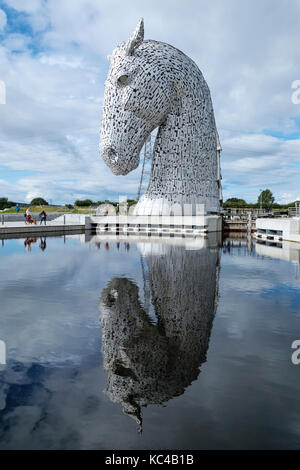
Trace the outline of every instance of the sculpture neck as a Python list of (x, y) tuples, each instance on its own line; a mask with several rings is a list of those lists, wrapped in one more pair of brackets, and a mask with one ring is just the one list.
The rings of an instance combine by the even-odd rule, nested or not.
[(204, 203), (209, 195), (213, 195), (217, 193), (215, 186), (217, 182), (217, 166), (216, 133), (213, 115), (204, 118), (199, 107), (185, 99), (182, 104), (180, 114), (170, 113), (164, 123), (160, 126), (155, 144), (150, 181), (146, 196), (153, 198), (162, 197), (172, 203), (187, 204)]
[(205, 212), (219, 213), (219, 196), (216, 129), (213, 110), (209, 91), (201, 74), (200, 84), (183, 89), (172, 100), (172, 107), (166, 119), (159, 128), (154, 149), (151, 173), (148, 189), (137, 205), (136, 214), (147, 214), (158, 215), (166, 213), (169, 206), (179, 205), (183, 210), (186, 203), (190, 205), (191, 214), (197, 214), (197, 205), (205, 204)]
[(187, 186), (189, 186), (188, 192), (197, 192), (197, 188), (191, 185), (192, 170), (195, 164), (195, 153), (194, 148), (198, 139), (195, 130), (192, 126), (191, 118), (190, 114), (178, 115), (174, 114), (170, 114), (165, 122), (160, 126), (154, 148), (153, 161), (149, 189), (152, 194), (163, 194), (165, 197), (168, 193), (185, 194), (187, 191)]

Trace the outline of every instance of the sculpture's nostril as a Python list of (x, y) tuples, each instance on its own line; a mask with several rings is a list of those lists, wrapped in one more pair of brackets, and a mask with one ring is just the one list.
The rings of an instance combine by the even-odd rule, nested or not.
[(104, 155), (111, 160), (117, 160), (117, 154), (115, 150), (111, 147), (104, 149)]

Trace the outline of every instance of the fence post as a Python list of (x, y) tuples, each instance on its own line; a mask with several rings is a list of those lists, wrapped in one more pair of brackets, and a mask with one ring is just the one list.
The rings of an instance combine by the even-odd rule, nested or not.
[(2, 225), (4, 225), (4, 216), (2, 213), (1, 217)]
[(64, 214), (63, 218), (64, 216), (63, 221), (64, 226), (66, 223), (66, 216), (65, 214)]

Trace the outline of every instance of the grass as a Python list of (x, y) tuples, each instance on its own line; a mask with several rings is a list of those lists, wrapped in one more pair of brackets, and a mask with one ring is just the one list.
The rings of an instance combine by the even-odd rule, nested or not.
[[(67, 213), (82, 214), (86, 214), (91, 212), (96, 209), (94, 208), (81, 208), (69, 209), (64, 206), (52, 206), (48, 205), (50, 206), (21, 206), (19, 212), (20, 213), (25, 213), (28, 207), (31, 213), (40, 213), (43, 209), (47, 213), (56, 212)], [(4, 214), (16, 214), (18, 213), (15, 208), (11, 208), (2, 212)]]
[[(30, 212), (37, 213), (35, 212), (40, 212), (43, 210), (45, 210), (47, 212), (63, 212), (67, 209), (62, 207), (46, 206), (30, 206), (22, 207), (21, 205), (19, 212), (20, 213), (25, 213), (26, 209), (29, 208)], [(12, 209), (5, 210), (4, 213), (9, 214), (14, 214), (18, 213), (15, 208), (10, 208)]]
[[(18, 213), (15, 208), (8, 209), (0, 213), (5, 214), (10, 214), (25, 213), (28, 207), (31, 213), (39, 213), (44, 209), (46, 213), (57, 212), (65, 213), (80, 214), (85, 214), (94, 213), (98, 206), (82, 207), (76, 207), (73, 209), (69, 209), (65, 206), (54, 206), (48, 205), (42, 206), (21, 206)], [(137, 202), (132, 200), (129, 203), (129, 207)], [(111, 204), (116, 206), (116, 202), (110, 202), (106, 204)], [(103, 203), (100, 205), (104, 205), (107, 203)]]

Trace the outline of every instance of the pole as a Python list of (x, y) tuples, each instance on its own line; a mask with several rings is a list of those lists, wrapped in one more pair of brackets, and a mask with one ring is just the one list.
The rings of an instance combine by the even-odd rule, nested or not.
[(142, 170), (141, 174), (140, 183), (138, 189), (137, 197), (137, 201), (139, 201), (141, 192), (142, 185), (143, 181), (144, 171), (146, 156), (146, 142), (144, 145), (144, 154), (143, 159)]
[(262, 189), (259, 190), (261, 191), (260, 198), (260, 209), (262, 212)]

